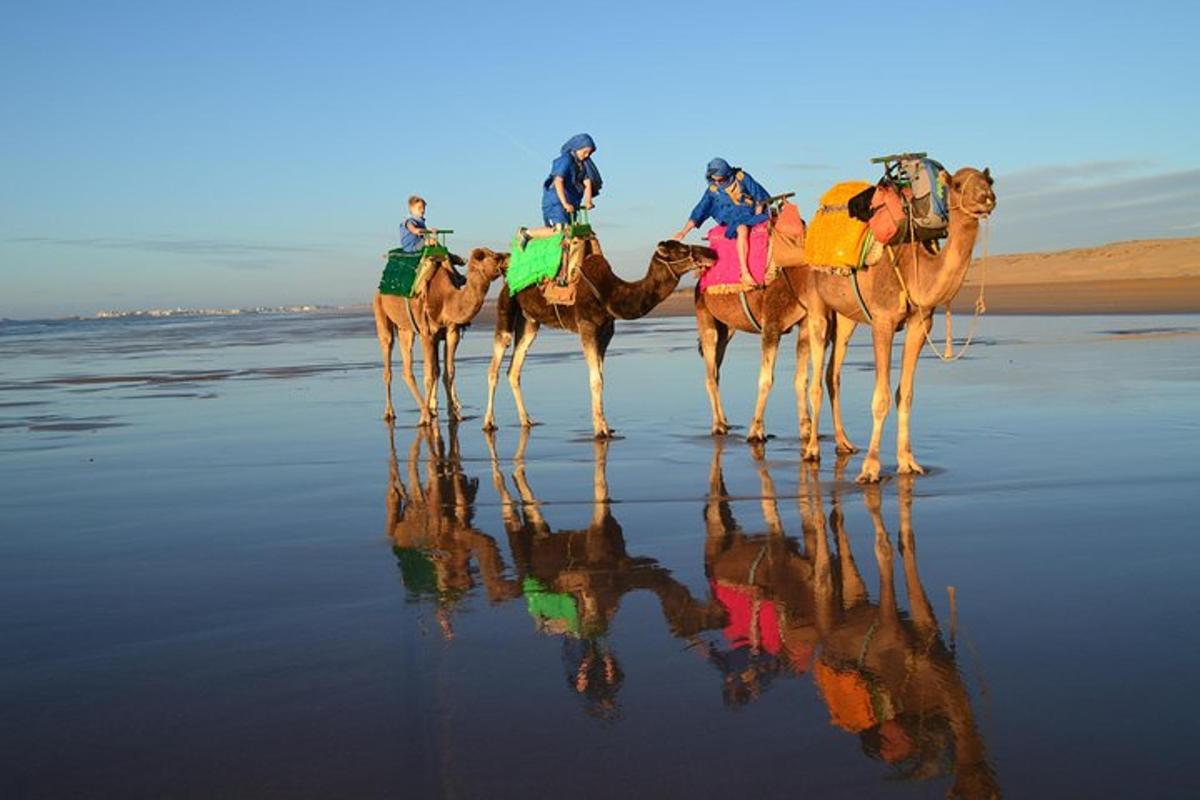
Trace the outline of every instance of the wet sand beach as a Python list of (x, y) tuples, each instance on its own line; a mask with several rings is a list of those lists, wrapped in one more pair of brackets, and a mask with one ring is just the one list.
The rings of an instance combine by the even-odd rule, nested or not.
[[(781, 356), (766, 423), (776, 439), (752, 449), (736, 434), (713, 440), (692, 320), (668, 317), (618, 324), (606, 371), (606, 411), (620, 438), (603, 447), (590, 441), (585, 368), (574, 337), (546, 330), (525, 367), (524, 390), (539, 426), (522, 436), (506, 385), (498, 390), (498, 434), (479, 431), (491, 326), (477, 323), (460, 348), (459, 386), (469, 419), (433, 432), (415, 428), (416, 412), (398, 390), (396, 426), (384, 425), (377, 350), (369, 317), (353, 313), (3, 324), (0, 328), (0, 658), (2, 797), (321, 797), (919, 797), (1007, 795), (1011, 797), (1194, 796), (1191, 678), (1200, 668), (1197, 514), (1197, 315), (989, 316), (962, 362), (921, 361), (913, 426), (916, 453), (932, 474), (865, 488), (852, 483), (861, 455), (840, 464), (829, 441), (817, 470), (800, 463), (788, 355)], [(843, 384), (848, 432), (862, 446), (869, 432), (870, 344), (865, 332), (853, 339)], [(735, 337), (721, 384), (731, 421), (748, 422), (756, 379), (758, 340)], [(894, 416), (885, 431), (884, 472), (893, 475)]]

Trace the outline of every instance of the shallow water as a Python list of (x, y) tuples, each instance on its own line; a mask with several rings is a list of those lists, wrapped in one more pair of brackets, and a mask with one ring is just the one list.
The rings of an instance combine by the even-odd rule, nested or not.
[[(491, 441), (479, 431), (489, 332), (472, 330), (461, 349), (459, 384), (471, 420), (423, 433), (398, 381), (396, 430), (378, 421), (383, 401), (370, 319), (352, 314), (5, 324), (0, 328), (0, 741), (3, 797), (654, 797), (781, 796), (940, 797), (953, 788), (967, 795), (1189, 797), (1200, 789), (1191, 761), (1196, 704), (1188, 688), (1199, 667), (1197, 559), (1197, 317), (985, 318), (977, 347), (952, 367), (927, 358), (920, 366), (913, 430), (917, 454), (932, 474), (864, 490), (853, 483), (859, 457), (839, 465), (829, 442), (818, 472), (799, 463), (788, 356), (781, 358), (767, 428), (779, 437), (755, 450), (735, 436), (713, 442), (691, 320), (663, 319), (620, 325), (607, 367), (609, 421), (625, 437), (601, 448), (590, 441), (585, 370), (572, 337), (544, 332), (528, 362), (523, 386), (539, 426), (522, 438), (506, 385), (498, 390), (500, 432)], [(869, 434), (870, 347), (862, 332), (853, 343), (844, 381), (848, 432), (861, 445)], [(753, 399), (758, 341), (740, 336), (731, 347), (722, 383), (730, 418), (746, 423)], [(885, 432), (884, 471), (894, 472), (892, 425)]]

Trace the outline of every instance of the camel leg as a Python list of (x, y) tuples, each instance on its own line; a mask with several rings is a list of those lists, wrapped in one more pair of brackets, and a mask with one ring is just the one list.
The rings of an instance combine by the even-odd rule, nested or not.
[(502, 361), (513, 336), (509, 330), (498, 328), (494, 336), (492, 355), (488, 370), (488, 389), (486, 409), (484, 417), (483, 430), (489, 432), (497, 430), (494, 417), (494, 403), (495, 393)]
[(821, 377), (824, 365), (825, 344), (828, 331), (829, 321), (824, 310), (810, 307), (807, 317), (807, 332), (812, 372), (812, 378), (809, 388), (809, 399), (811, 418), (810, 432), (801, 457), (806, 461), (819, 462), (820, 458), (819, 431), (819, 423), (822, 398)]
[(601, 347), (600, 340), (602, 333), (589, 325), (580, 324), (581, 343), (589, 373), (589, 386), (591, 398), (593, 432), (596, 439), (608, 439), (615, 433), (609, 427), (604, 414), (603, 405), (603, 357), (600, 352)]
[(842, 608), (848, 610), (866, 601), (868, 597), (866, 585), (856, 564), (845, 525), (844, 515), (839, 494), (835, 488), (832, 494), (832, 508), (829, 519), (837, 548), (837, 560), (840, 576), (839, 584)]
[(384, 420), (390, 421), (396, 419), (392, 399), (391, 387), (392, 377), (392, 352), (395, 338), (394, 327), (383, 310), (380, 302), (376, 300), (374, 307), (374, 314), (377, 336), (381, 352), (382, 362), (383, 379), (385, 390), (385, 411), (383, 416)]
[(800, 436), (800, 441), (805, 442), (811, 434), (812, 421), (809, 415), (808, 394), (809, 344), (806, 326), (802, 322), (797, 328), (796, 337), (796, 358), (794, 380), (794, 388)]
[(910, 616), (916, 626), (928, 635), (936, 635), (938, 631), (938, 624), (932, 607), (919, 576), (916, 555), (916, 544), (912, 526), (912, 504), (913, 476), (903, 476), (898, 479), (898, 496), (900, 516), (900, 528), (899, 541), (910, 608)]
[(459, 422), (462, 418), (462, 405), (457, 393), (455, 379), (455, 357), (461, 334), (460, 328), (453, 324), (448, 326), (446, 333), (445, 346), (445, 363), (443, 371), (443, 375), (447, 398), (448, 410), (448, 419)]
[(839, 454), (848, 454), (857, 452), (858, 448), (850, 441), (845, 431), (842, 419), (840, 386), (841, 374), (849, 342), (857, 326), (856, 322), (848, 318), (838, 315), (835, 322), (833, 354), (826, 372), (826, 386), (828, 391), (837, 446), (835, 451)]
[(413, 331), (398, 327), (396, 331), (402, 363), (402, 376), (419, 410), (424, 414), (425, 405), (418, 387), (412, 365), (412, 351), (414, 339)]
[(758, 394), (754, 414), (747, 437), (749, 442), (762, 442), (766, 441), (764, 418), (767, 401), (773, 382), (775, 362), (778, 350), (780, 338), (780, 333), (775, 330), (765, 329), (761, 336), (761, 352), (760, 371), (758, 381)]
[(894, 332), (891, 324), (873, 325), (872, 337), (875, 360), (876, 376), (872, 402), (873, 428), (868, 451), (857, 479), (858, 483), (875, 483), (879, 481), (880, 466), (879, 451), (882, 432), (890, 406), (890, 380), (891, 354)]
[(732, 333), (728, 327), (709, 312), (704, 304), (702, 297), (697, 297), (696, 313), (701, 353), (705, 366), (705, 381), (713, 418), (711, 432), (713, 436), (726, 435), (729, 430), (729, 425), (722, 406), (719, 390), (720, 368), (724, 352)]
[(749, 227), (746, 225), (739, 225), (737, 229), (737, 246), (739, 261), (741, 280), (745, 283), (753, 283), (753, 276), (749, 269), (749, 261), (748, 257), (749, 243)]
[(439, 363), (437, 344), (437, 339), (431, 334), (422, 334), (421, 338), (424, 360), (423, 368), (424, 400), (421, 418), (418, 425), (428, 425), (432, 423), (437, 411), (437, 382), (439, 375)]
[(897, 409), (897, 454), (899, 474), (925, 474), (925, 470), (915, 459), (912, 453), (910, 435), (910, 417), (914, 392), (915, 374), (920, 352), (926, 340), (926, 335), (932, 323), (932, 316), (914, 316), (909, 318), (906, 329), (899, 386), (896, 397)]
[(520, 421), (522, 426), (527, 428), (536, 424), (527, 412), (520, 383), (520, 378), (526, 356), (536, 337), (539, 327), (538, 323), (532, 320), (526, 319), (509, 367), (508, 378), (517, 408)]
[(760, 483), (760, 505), (768, 533), (772, 536), (783, 537), (785, 533), (779, 510), (775, 483), (766, 465), (764, 448), (754, 448), (753, 456)]

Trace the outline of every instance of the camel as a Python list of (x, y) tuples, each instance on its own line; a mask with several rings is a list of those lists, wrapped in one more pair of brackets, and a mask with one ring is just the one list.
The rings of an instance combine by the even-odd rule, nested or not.
[[(412, 298), (376, 293), (373, 303), (376, 330), (382, 355), (386, 402), (384, 420), (395, 419), (391, 390), (392, 371), (391, 358), (393, 345), (398, 337), (403, 365), (403, 377), (420, 411), (419, 425), (430, 425), (437, 414), (438, 401), (436, 387), (439, 374), (438, 345), (445, 342), (444, 380), (450, 419), (462, 420), (462, 407), (455, 384), (455, 353), (462, 333), (481, 309), (490, 286), (507, 266), (508, 254), (494, 252), (486, 248), (477, 248), (471, 253), (465, 283), (444, 264), (435, 268), (420, 296)], [(424, 393), (418, 391), (411, 363), (411, 353), (414, 336), (420, 336), (424, 358)]]
[(521, 425), (526, 428), (535, 424), (527, 411), (520, 385), (521, 369), (540, 327), (545, 325), (578, 333), (589, 371), (593, 433), (596, 439), (611, 438), (615, 432), (609, 427), (603, 411), (603, 370), (605, 354), (613, 335), (616, 319), (637, 319), (643, 317), (669, 296), (686, 272), (706, 268), (715, 262), (715, 252), (706, 247), (685, 245), (674, 240), (658, 243), (644, 278), (629, 283), (616, 276), (602, 253), (593, 251), (582, 260), (580, 280), (575, 303), (569, 306), (555, 306), (548, 303), (537, 286), (528, 287), (513, 297), (503, 290), (497, 302), (497, 317), (493, 350), (488, 375), (488, 400), (483, 426), (485, 431), (495, 431), (494, 398), (501, 363), (510, 343), (515, 343), (508, 374)]
[[(449, 426), (449, 447), (448, 451), (436, 425), (416, 428), (407, 459), (407, 480), (402, 478), (396, 450), (394, 426), (389, 424), (389, 473), (387, 499), (386, 530), (401, 570), (402, 578), (411, 597), (430, 592), (436, 599), (438, 621), (446, 640), (454, 637), (451, 615), (457, 599), (474, 587), (471, 559), (478, 561), (478, 572), (491, 602), (499, 602), (521, 596), (519, 583), (506, 579), (506, 569), (497, 541), (473, 526), (474, 505), (479, 479), (470, 478), (463, 472), (456, 425), (453, 421)], [(421, 475), (421, 452), (423, 444), (427, 450), (425, 477)]]
[[(764, 287), (747, 288), (744, 292), (746, 304), (753, 319), (749, 318), (737, 293), (704, 293), (697, 285), (694, 298), (701, 353), (706, 369), (705, 381), (713, 416), (711, 432), (715, 436), (728, 434), (729, 428), (719, 393), (720, 371), (727, 347), (735, 332), (740, 331), (761, 336), (761, 355), (757, 399), (747, 438), (750, 443), (766, 442), (764, 417), (768, 395), (773, 384), (775, 362), (781, 337), (806, 320), (807, 312), (805, 302), (809, 281), (809, 269), (801, 268), (781, 268), (776, 279)], [(840, 370), (854, 325), (837, 325), (831, 328), (835, 355), (825, 376), (834, 410), (835, 431), (839, 453), (855, 451), (842, 426), (836, 386), (840, 384)], [(808, 439), (812, 427), (808, 411), (807, 385), (809, 362), (809, 339), (803, 330), (797, 334), (794, 385), (801, 440)]]
[[(890, 377), (893, 337), (902, 326), (906, 329), (899, 385), (896, 396), (898, 411), (897, 454), (899, 474), (925, 474), (925, 470), (913, 457), (910, 435), (910, 418), (917, 361), (929, 332), (935, 307), (948, 304), (960, 290), (969, 267), (981, 220), (990, 214), (996, 202), (989, 169), (961, 168), (949, 178), (949, 237), (936, 255), (921, 244), (903, 244), (888, 249), (877, 264), (858, 273), (862, 304), (871, 314), (864, 314), (849, 277), (819, 270), (810, 271), (807, 297), (809, 350), (814, 375), (820, 375), (831, 312), (838, 314), (836, 337), (847, 341), (857, 323), (871, 325), (876, 375), (872, 404), (873, 428), (868, 450), (857, 479), (861, 484), (878, 482), (880, 475), (879, 449), (883, 425), (890, 407)], [(803, 453), (804, 460), (819, 461), (818, 421), (822, 395), (820, 383), (814, 379), (810, 388), (810, 410), (813, 421)], [(830, 385), (831, 404), (838, 424), (838, 390), (836, 382)]]
[(913, 475), (898, 478), (901, 560), (910, 610), (906, 616), (898, 607), (893, 545), (882, 516), (880, 486), (865, 487), (862, 499), (875, 531), (874, 549), (879, 575), (879, 597), (874, 603), (853, 556), (841, 506), (841, 475), (850, 454), (840, 456), (831, 493), (833, 509), (827, 518), (815, 466), (802, 467), (799, 503), (804, 542), (786, 537), (776, 504), (775, 489), (759, 447), (753, 453), (760, 477), (766, 534), (747, 534), (738, 525), (726, 492), (721, 466), (722, 444), (716, 440), (705, 507), (705, 571), (720, 600), (751, 611), (744, 636), (729, 642), (734, 650), (722, 653), (711, 644), (707, 656), (726, 672), (723, 688), (727, 702), (745, 704), (758, 698), (773, 679), (811, 673), (836, 727), (860, 736), (865, 753), (894, 765), (901, 777), (921, 779), (944, 774), (945, 756), (953, 758), (953, 781), (948, 797), (992, 798), (1001, 796), (952, 648), (947, 646), (920, 577), (912, 519)]
[(647, 590), (656, 596), (673, 635), (687, 639), (703, 630), (724, 624), (724, 616), (717, 607), (696, 600), (685, 586), (653, 559), (629, 555), (622, 529), (612, 513), (606, 476), (608, 439), (593, 440), (593, 512), (586, 529), (553, 529), (544, 517), (526, 473), (524, 454), (531, 429), (524, 427), (515, 455), (513, 478), (518, 497), (514, 499), (499, 465), (492, 432), (487, 434), (496, 491), (501, 501), (501, 512), (513, 557), (517, 584), (523, 588), (529, 608), (542, 632), (561, 636), (569, 683), (592, 715), (610, 719), (618, 714), (617, 695), (624, 677), (608, 638), (610, 627), (625, 594)]

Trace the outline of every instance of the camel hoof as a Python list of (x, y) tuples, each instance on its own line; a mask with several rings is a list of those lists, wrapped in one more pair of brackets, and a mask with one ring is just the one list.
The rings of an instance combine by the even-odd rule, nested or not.
[(919, 475), (926, 475), (927, 473), (925, 469), (915, 461), (911, 461), (900, 465), (897, 470), (897, 474), (908, 475), (914, 474)]
[(614, 439), (616, 433), (615, 429), (604, 429), (606, 430), (597, 431), (594, 435), (594, 439), (598, 441), (604, 441)]
[(840, 455), (850, 455), (859, 452), (859, 448), (849, 441), (838, 443), (836, 449), (836, 453)]
[(527, 428), (531, 428), (541, 424), (531, 418), (525, 418), (521, 423), (523, 427)]
[(799, 431), (801, 440), (807, 440), (811, 438), (812, 430), (811, 422), (806, 421), (800, 425)]
[(876, 484), (880, 482), (880, 469), (878, 464), (865, 464), (856, 479), (856, 483), (861, 484)]
[(482, 427), (482, 431), (486, 433), (491, 433), (496, 432), (498, 428), (492, 419), (488, 419), (484, 421)]
[(802, 456), (802, 460), (809, 463), (819, 463), (821, 459), (819, 446), (813, 447), (806, 446), (803, 451)]
[(717, 423), (712, 426), (711, 433), (712, 436), (726, 436), (729, 432), (729, 427), (727, 423)]
[(383, 420), (387, 422), (393, 422), (396, 418), (394, 411), (389, 409), (390, 410), (386, 410), (383, 416)]

